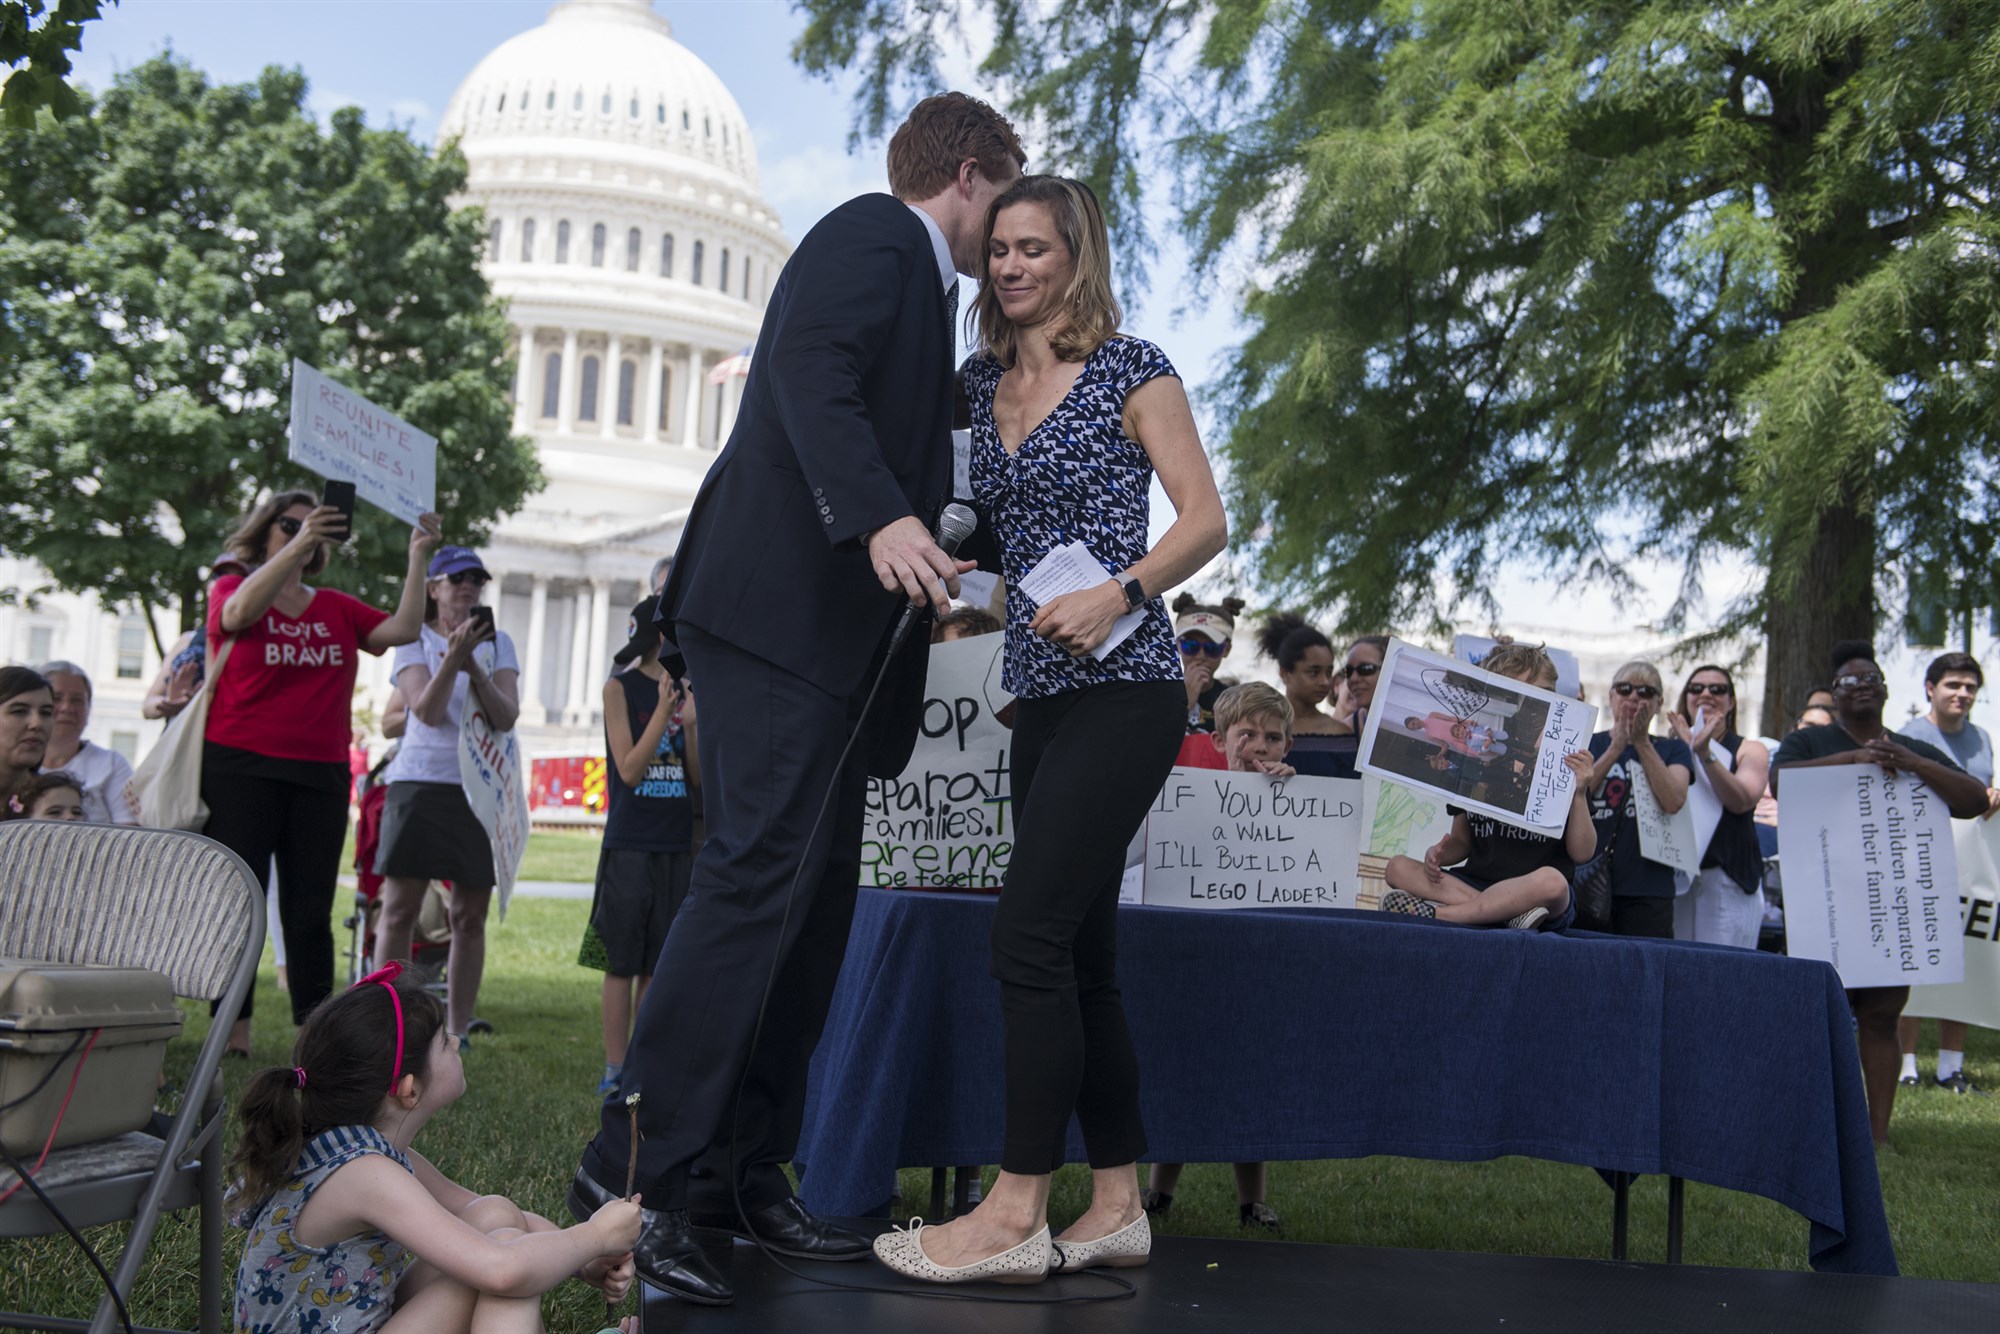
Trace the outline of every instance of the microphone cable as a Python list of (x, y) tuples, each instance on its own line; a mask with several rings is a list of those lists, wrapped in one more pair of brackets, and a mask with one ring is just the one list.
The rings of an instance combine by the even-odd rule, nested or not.
[[(894, 1286), (832, 1279), (805, 1273), (785, 1261), (751, 1225), (742, 1193), (737, 1157), (742, 1101), (779, 973), (787, 956), (786, 935), (811, 850), (842, 781), (842, 773), (872, 711), (882, 685), (917, 615), (915, 606), (906, 608), (836, 764), (810, 830), (786, 897), (772, 959), (758, 1007), (756, 1020), (732, 1102), (728, 1160), (732, 1200), (744, 1233), (774, 1266), (805, 1282), (837, 1290), (923, 1299), (994, 1304), (1063, 1305), (1116, 1301), (1136, 1297), (1136, 1288), (1125, 1280), (1102, 1270), (1079, 1270), (1073, 1277), (1089, 1277), (1115, 1286), (1115, 1292), (1038, 1296), (963, 1292), (947, 1286), (926, 1287)], [(947, 538), (946, 553), (951, 556), (977, 521), (965, 506), (948, 506), (940, 523), (940, 537)]]

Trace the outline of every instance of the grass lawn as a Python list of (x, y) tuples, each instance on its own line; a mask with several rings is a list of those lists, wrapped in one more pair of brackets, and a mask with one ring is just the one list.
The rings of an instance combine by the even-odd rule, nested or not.
[[(476, 1190), (507, 1194), (528, 1208), (562, 1221), (562, 1200), (579, 1152), (596, 1125), (594, 1089), (601, 1062), (596, 977), (573, 963), (588, 907), (580, 901), (521, 899), (492, 931), (489, 971), (479, 1010), (498, 1030), (469, 1053), (466, 1097), (426, 1128), (418, 1146), (445, 1171)], [(1593, 1172), (1519, 1157), (1472, 1165), (1376, 1158), (1272, 1165), (1271, 1198), (1290, 1240), (1579, 1257), (1607, 1256), (1612, 1196)], [(1961, 1098), (1927, 1088), (1898, 1098), (1894, 1149), (1880, 1160), (1890, 1220), (1904, 1274), (1992, 1282), (2000, 1273), (2000, 1098)], [(1687, 1200), (1686, 1258), (1689, 1263), (1803, 1269), (1808, 1225), (1789, 1210), (1760, 1198), (1691, 1183)], [(87, 1266), (61, 1238), (0, 1244), (0, 1306), (88, 1318), (95, 1298)], [(192, 1212), (166, 1221), (132, 1309), (135, 1320), (178, 1328), (194, 1327), (195, 1227)], [(1194, 1165), (1183, 1176), (1172, 1211), (1156, 1224), (1167, 1234), (1239, 1237), (1228, 1166)], [(268, 963), (258, 984), (255, 1065), (289, 1063), (289, 1012)], [(1634, 1190), (1633, 1253), (1640, 1260), (1664, 1259), (1665, 1188), (1655, 1177)], [(595, 1292), (572, 1282), (546, 1299), (547, 1326), (557, 1334), (600, 1329), (604, 1310)], [(2000, 1034), (1974, 1030), (1969, 1073), (1980, 1086), (2000, 1087)], [(1058, 1226), (1081, 1209), (1088, 1174), (1072, 1166), (1058, 1175), (1053, 1202)], [(208, 1020), (191, 1006), (186, 1032), (170, 1048), (169, 1072), (183, 1078)], [(914, 1210), (928, 1206), (929, 1172), (904, 1171), (900, 1190)], [(93, 1239), (107, 1257), (116, 1250), (119, 1229), (100, 1229)], [(536, 835), (558, 840), (556, 857), (587, 835)], [(234, 1064), (227, 1072), (233, 1096), (248, 1073)], [(227, 1232), (232, 1266), (243, 1233)]]

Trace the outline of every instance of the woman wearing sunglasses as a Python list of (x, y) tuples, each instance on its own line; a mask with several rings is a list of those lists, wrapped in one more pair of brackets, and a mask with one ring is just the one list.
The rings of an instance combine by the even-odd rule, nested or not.
[(345, 538), (345, 516), (307, 491), (284, 491), (257, 505), (228, 540), (229, 551), (252, 572), (216, 578), (208, 594), (208, 664), (216, 679), (206, 724), (200, 791), (210, 813), (203, 832), (233, 850), (257, 872), (276, 861), (280, 920), (285, 942), (295, 1023), (333, 991), (334, 955), (331, 915), (347, 822), (352, 699), (360, 652), (378, 654), (416, 639), (424, 616), (424, 564), (440, 533), (436, 514), (425, 514), (410, 534), (406, 578), (396, 611), (389, 614), (348, 594), (304, 582), (324, 569), (330, 548)]
[(374, 869), (384, 880), (374, 962), (377, 968), (412, 958), (412, 938), (431, 880), (449, 881), (450, 948), (447, 967), (447, 1028), (461, 1035), (470, 1029), (483, 972), (486, 916), (496, 878), (491, 838), (469, 804), (460, 775), (461, 728), (467, 707), (476, 705), (496, 731), (510, 731), (518, 718), (519, 659), (510, 636), (496, 630), (491, 614), (475, 616), (490, 576), (475, 551), (446, 545), (429, 562), (426, 619), (416, 640), (398, 648), (391, 667), (395, 686), (408, 703), (402, 742), (384, 777), (388, 784)]
[[(1363, 731), (1389, 645), (1389, 637), (1382, 635), (1367, 635), (1354, 640), (1349, 646), (1340, 670), (1340, 685), (1349, 709), (1344, 721), (1357, 737)], [(1341, 716), (1336, 708), (1336, 718)]]
[(1724, 668), (1710, 663), (1694, 669), (1682, 691), (1677, 710), (1666, 715), (1673, 736), (1688, 747), (1696, 763), (1699, 779), (1710, 787), (1724, 810), (1687, 893), (1675, 899), (1675, 938), (1755, 949), (1764, 914), (1763, 859), (1753, 816), (1768, 779), (1769, 757), (1762, 743), (1738, 734), (1734, 677)]
[(1598, 836), (1598, 862), (1579, 873), (1581, 879), (1601, 874), (1609, 878), (1610, 920), (1593, 924), (1619, 935), (1673, 939), (1676, 875), (1672, 867), (1645, 858), (1640, 848), (1634, 789), (1644, 782), (1663, 811), (1670, 815), (1681, 810), (1694, 777), (1694, 759), (1687, 745), (1678, 739), (1652, 737), (1651, 727), (1659, 713), (1663, 692), (1661, 675), (1651, 663), (1637, 659), (1617, 669), (1609, 698), (1610, 729), (1594, 734), (1589, 745), (1594, 761), (1590, 779), (1591, 809)]

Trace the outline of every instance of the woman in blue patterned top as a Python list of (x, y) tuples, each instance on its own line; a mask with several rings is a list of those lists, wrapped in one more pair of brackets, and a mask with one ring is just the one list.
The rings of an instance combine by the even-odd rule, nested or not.
[[(1118, 334), (1105, 222), (1089, 188), (1069, 179), (1026, 176), (1007, 190), (988, 213), (985, 275), (974, 310), (982, 349), (963, 368), (971, 408), (973, 493), (1001, 544), (1007, 591), (1004, 683), (1018, 698), (1010, 779), (1016, 837), (992, 932), (992, 969), (1002, 988), (1007, 1123), (999, 1179), (975, 1211), (944, 1226), (889, 1233), (876, 1253), (899, 1272), (934, 1281), (1038, 1281), (1048, 1270), (1143, 1263), (1151, 1247), (1135, 1166), (1147, 1146), (1139, 1113), (1137, 1063), (1115, 981), (1115, 922), (1125, 849), (1166, 779), (1186, 725), (1184, 676), (1160, 593), (1194, 575), (1227, 541), (1225, 514), (1179, 376), (1153, 344)], [(1050, 1175), (1062, 1162), (1070, 1116), (1078, 1118), (1094, 1176), (1091, 1207), (1053, 1242), (1046, 1225)], [(1080, 542), (1097, 569), (1039, 605), (1021, 586), (1046, 556)], [(1156, 474), (1178, 517), (1149, 551), (1149, 487)], [(1137, 626), (1104, 650), (1128, 615)]]

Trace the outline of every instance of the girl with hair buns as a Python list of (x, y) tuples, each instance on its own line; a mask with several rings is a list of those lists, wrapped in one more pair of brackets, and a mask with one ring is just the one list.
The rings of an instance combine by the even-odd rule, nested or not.
[(1281, 684), (1294, 712), (1291, 749), (1284, 759), (1303, 775), (1355, 778), (1358, 733), (1322, 710), (1338, 681), (1332, 642), (1297, 613), (1275, 612), (1268, 615), (1258, 633), (1259, 648), (1277, 665)]
[[(606, 1202), (588, 1221), (563, 1229), (499, 1196), (477, 1194), (448, 1178), (411, 1147), (415, 1136), (467, 1089), (456, 1036), (446, 1031), (443, 1003), (389, 965), (324, 1002), (308, 1016), (295, 1041), (291, 1067), (266, 1068), (251, 1078), (239, 1105), (240, 1136), (230, 1168), (233, 1222), (248, 1232), (235, 1288), (235, 1329), (251, 1334), (293, 1334), (336, 1329), (352, 1334), (542, 1334), (540, 1296), (573, 1275), (619, 1302), (630, 1288), (641, 1213), (637, 1197)], [(636, 1319), (620, 1327), (636, 1334)]]
[[(1030, 175), (1002, 192), (987, 215), (984, 278), (975, 307), (982, 348), (963, 367), (972, 420), (971, 485), (999, 540), (1007, 585), (1003, 683), (1017, 698), (1011, 761), (1016, 841), (992, 926), (992, 971), (1000, 986), (1004, 1037), (1005, 1131), (999, 1177), (975, 1210), (941, 1227), (916, 1226), (877, 1238), (876, 1255), (896, 1271), (920, 1280), (1040, 1282), (1050, 1271), (1145, 1264), (1151, 1245), (1135, 1167), (1147, 1146), (1139, 1105), (1139, 1072), (1116, 981), (1116, 927), (1125, 849), (1167, 777), (1186, 730), (1192, 689), (1158, 590), (1181, 584), (1224, 547), (1226, 518), (1179, 375), (1159, 347), (1118, 333), (1107, 234), (1095, 197), (1080, 181)], [(1090, 1206), (1054, 1239), (1048, 1221), (1051, 1175), (1063, 1162), (1069, 1121), (1078, 1120), (1092, 1171)], [(1021, 580), (1053, 551), (1080, 540), (1106, 573), (1101, 583), (1036, 604), (1021, 591)], [(1157, 544), (1149, 542), (1148, 494), (1156, 474), (1177, 515)], [(1098, 655), (1119, 619), (1137, 610), (1141, 621), (1115, 648)], [(1201, 640), (1226, 647), (1229, 630)]]

